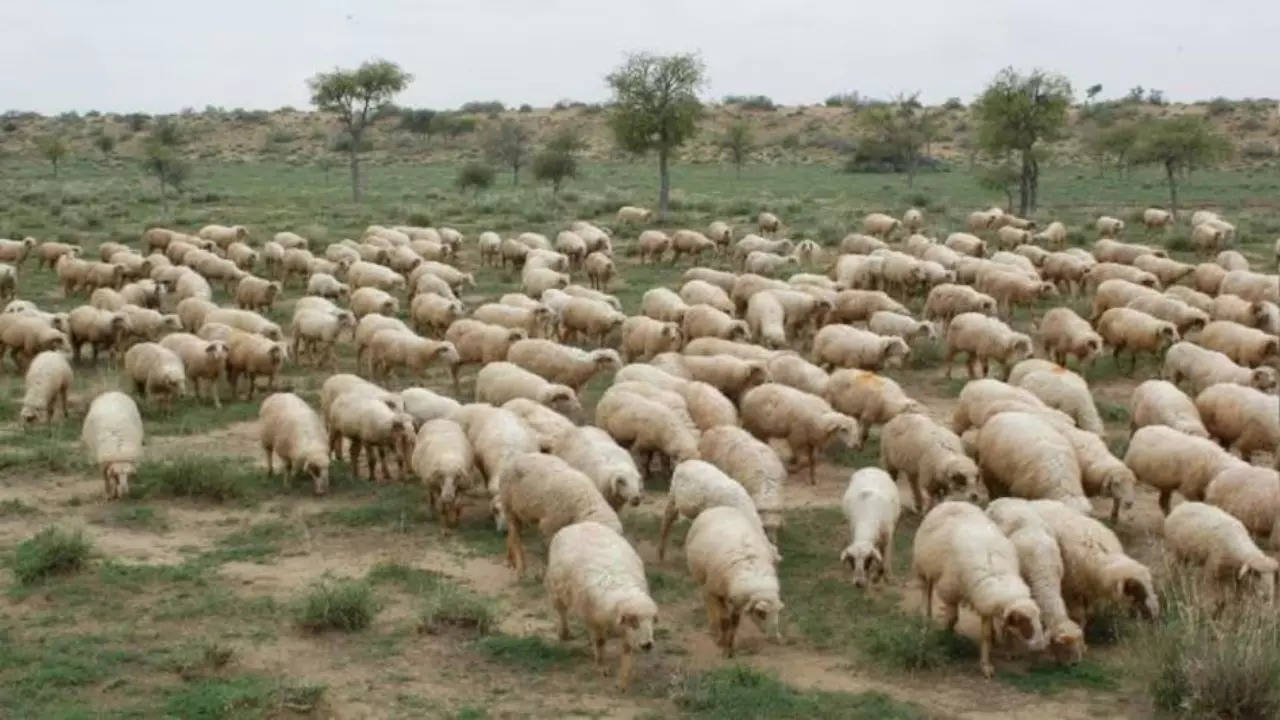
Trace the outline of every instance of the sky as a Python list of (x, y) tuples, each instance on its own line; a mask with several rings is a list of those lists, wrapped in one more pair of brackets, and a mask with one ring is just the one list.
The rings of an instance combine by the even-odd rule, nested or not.
[(873, 98), (918, 91), (931, 104), (955, 96), (969, 102), (1001, 67), (1042, 68), (1066, 75), (1080, 96), (1088, 85), (1102, 83), (1104, 98), (1120, 96), (1135, 85), (1162, 90), (1170, 101), (1280, 96), (1279, 2), (1272, 0), (1081, 0), (1047, 3), (1036, 0), (798, 0), (766, 2), (759, 0), (466, 0), (457, 2), (392, 0), (5, 0), (0, 3), (0, 109), (165, 113), (208, 106), (255, 109), (309, 106), (306, 80), (315, 73), (377, 57), (397, 62), (416, 79), (396, 100), (404, 106), (450, 108), (475, 99), (545, 107), (563, 99), (593, 102), (609, 98), (603, 77), (632, 51), (700, 53), (708, 72), (704, 98), (717, 100), (728, 94), (763, 94), (782, 104), (818, 103), (833, 93), (854, 91)]

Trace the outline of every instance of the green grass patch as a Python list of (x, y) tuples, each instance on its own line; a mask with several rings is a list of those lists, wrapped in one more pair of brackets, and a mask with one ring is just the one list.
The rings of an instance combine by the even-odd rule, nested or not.
[(163, 509), (146, 505), (126, 504), (118, 504), (109, 506), (95, 518), (94, 522), (108, 526), (155, 533), (159, 533), (169, 530), (169, 524)]
[(308, 714), (314, 711), (321, 702), (326, 688), (322, 685), (287, 686), (262, 675), (243, 673), (226, 677), (206, 678), (187, 683), (171, 691), (164, 704), (164, 716), (194, 720), (214, 720), (224, 718), (262, 718), (277, 717), (285, 713)]
[(716, 669), (688, 679), (674, 699), (682, 717), (700, 720), (738, 720), (774, 718), (842, 718), (848, 720), (910, 720), (926, 717), (921, 711), (910, 705), (897, 701), (882, 693), (870, 692), (856, 694), (820, 691), (798, 691), (772, 676), (742, 665), (735, 665)]
[(398, 532), (408, 532), (426, 526), (431, 519), (425, 488), (417, 484), (373, 487), (374, 500), (366, 504), (323, 511), (314, 517), (317, 523), (357, 529), (370, 528), (383, 528)]
[(64, 422), (50, 427), (38, 427), (25, 432), (20, 429), (0, 433), (0, 468), (0, 472), (17, 470), (65, 473), (82, 470), (86, 467), (83, 453), (75, 447), (79, 432), (78, 424)]
[(371, 586), (366, 581), (360, 580), (326, 578), (318, 581), (311, 586), (295, 607), (295, 620), (300, 627), (312, 632), (335, 630), (350, 632), (366, 629), (380, 609), (380, 604), (374, 594)]
[(137, 478), (129, 494), (136, 498), (189, 498), (209, 500), (214, 502), (247, 501), (261, 496), (267, 488), (274, 486), (263, 471), (238, 458), (201, 456), (188, 456), (162, 461), (144, 462), (140, 465)]
[(435, 634), (450, 630), (457, 630), (480, 635), (487, 635), (495, 624), (496, 618), (493, 602), (481, 595), (450, 581), (443, 583), (426, 593), (423, 608), (419, 616), (417, 627), (419, 632)]
[[(138, 403), (149, 436), (183, 436), (200, 434), (235, 423), (253, 420), (258, 416), (259, 402), (224, 402), (221, 408), (215, 408), (209, 401), (188, 397), (175, 400), (171, 408), (165, 409), (154, 404)], [(220, 388), (225, 398), (227, 388)]]
[(538, 636), (516, 636), (499, 633), (482, 638), (476, 642), (475, 646), (486, 658), (524, 672), (544, 672), (571, 662), (578, 654), (572, 648), (550, 643)]
[(84, 565), (91, 551), (91, 544), (80, 530), (70, 531), (55, 527), (48, 527), (31, 538), (19, 544), (14, 553), (12, 567), (15, 577), (21, 584), (30, 585), (52, 576), (68, 574), (80, 570)]
[(1087, 658), (1078, 663), (1072, 664), (1063, 664), (1046, 661), (1034, 662), (1023, 672), (1005, 670), (999, 671), (999, 678), (1004, 682), (1022, 691), (1042, 695), (1052, 695), (1067, 689), (1080, 688), (1097, 691), (1113, 691), (1119, 688), (1114, 669), (1106, 667), (1092, 659)]
[(233, 532), (218, 541), (218, 547), (203, 557), (214, 562), (243, 561), (263, 563), (281, 552), (283, 543), (296, 535), (296, 531), (284, 522), (278, 521), (264, 521), (252, 525), (247, 528)]

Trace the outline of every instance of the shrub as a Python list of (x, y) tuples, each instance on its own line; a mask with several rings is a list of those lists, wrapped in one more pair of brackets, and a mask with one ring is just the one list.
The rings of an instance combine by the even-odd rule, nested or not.
[(459, 190), (465, 191), (470, 190), (476, 193), (491, 186), (494, 181), (495, 172), (492, 167), (479, 162), (470, 162), (460, 167), (455, 183)]
[(741, 664), (717, 669), (686, 680), (675, 696), (675, 703), (687, 717), (707, 720), (786, 717), (799, 718), (835, 717), (851, 719), (876, 719), (893, 720), (924, 717), (918, 710), (877, 692), (854, 694), (818, 691), (797, 691), (774, 677)]
[(499, 101), (472, 101), (464, 103), (459, 109), (460, 113), (481, 114), (486, 114), (499, 113), (505, 110), (505, 105)]
[(487, 635), (494, 623), (494, 611), (492, 605), (487, 599), (449, 581), (443, 581), (427, 594), (426, 603), (420, 616), (417, 628), (419, 632), (435, 634), (450, 628), (469, 631), (479, 635)]
[(355, 631), (367, 628), (380, 608), (369, 584), (361, 580), (339, 579), (341, 580), (322, 579), (314, 583), (296, 607), (295, 615), (298, 626), (313, 632), (320, 632), (328, 630)]
[(196, 456), (188, 456), (159, 462), (145, 462), (141, 465), (131, 494), (137, 497), (177, 497), (202, 498), (218, 502), (248, 498), (264, 483), (262, 472), (254, 468), (233, 462), (228, 459)]
[(15, 577), (21, 584), (30, 585), (49, 576), (74, 572), (82, 567), (92, 547), (79, 530), (68, 531), (55, 527), (49, 527), (18, 545), (14, 553), (13, 570)]
[(962, 100), (958, 97), (950, 97), (945, 102), (943, 106), (944, 110), (959, 110), (964, 109), (965, 106)]
[(742, 95), (730, 95), (723, 98), (724, 105), (735, 105), (745, 110), (751, 110), (772, 111), (777, 107), (773, 101), (768, 97), (764, 95), (756, 95), (752, 96)]
[(527, 103), (519, 105), (518, 113), (530, 113), (533, 109), (531, 105)]
[(532, 636), (528, 637), (498, 634), (483, 638), (477, 642), (477, 648), (493, 660), (528, 671), (537, 672), (544, 672), (555, 666), (564, 664), (573, 658), (574, 652), (570, 649), (558, 644), (551, 644), (540, 637)]

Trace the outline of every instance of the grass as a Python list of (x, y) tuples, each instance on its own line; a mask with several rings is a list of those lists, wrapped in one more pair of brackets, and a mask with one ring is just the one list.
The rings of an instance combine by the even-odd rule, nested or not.
[(532, 636), (516, 636), (500, 633), (479, 639), (474, 645), (480, 653), (492, 661), (505, 665), (521, 673), (539, 673), (563, 666), (579, 657), (579, 653), (572, 649), (558, 644), (552, 644), (540, 637)]
[(165, 716), (196, 720), (228, 718), (262, 718), (277, 717), (287, 712), (293, 714), (308, 714), (313, 712), (321, 702), (326, 688), (322, 685), (289, 686), (259, 674), (244, 673), (225, 677), (211, 677), (188, 683), (172, 691), (164, 704)]
[(0, 518), (31, 517), (40, 514), (40, 510), (36, 507), (20, 499), (16, 498), (0, 501)]
[(245, 561), (263, 563), (281, 552), (283, 542), (296, 535), (294, 529), (280, 521), (264, 521), (231, 533), (218, 541), (217, 548), (208, 553), (203, 557), (214, 562)]
[(477, 635), (487, 635), (497, 620), (493, 601), (465, 587), (449, 577), (433, 572), (399, 564), (383, 563), (372, 567), (365, 577), (372, 585), (393, 585), (421, 599), (422, 605), (417, 624), (418, 632), (435, 634), (451, 630), (459, 630)]
[(65, 473), (82, 469), (85, 465), (83, 453), (75, 451), (73, 444), (78, 440), (79, 424), (65, 422), (49, 427), (38, 427), (26, 432), (20, 429), (0, 431), (0, 472), (21, 470), (31, 472)]
[(95, 518), (95, 522), (112, 527), (124, 528), (137, 531), (160, 533), (169, 530), (169, 523), (165, 515), (164, 509), (145, 505), (124, 504), (110, 506)]
[(732, 665), (707, 672), (687, 680), (674, 698), (682, 717), (699, 720), (740, 720), (774, 718), (842, 718), (848, 720), (907, 720), (926, 717), (915, 707), (897, 701), (882, 693), (870, 692), (856, 694), (820, 691), (798, 691), (772, 676), (742, 665)]
[(1116, 691), (1120, 686), (1113, 668), (1108, 668), (1088, 657), (1078, 663), (1066, 665), (1048, 661), (1034, 662), (1023, 672), (1012, 670), (1001, 670), (999, 676), (1002, 681), (1022, 691), (1042, 695), (1052, 695), (1067, 689), (1082, 688), (1092, 691)]
[(247, 501), (261, 496), (270, 485), (265, 472), (238, 459), (206, 456), (185, 456), (179, 458), (157, 461), (146, 461), (140, 465), (137, 478), (129, 493), (136, 498), (190, 498), (207, 500), (220, 503), (234, 500)]
[(16, 579), (23, 585), (30, 585), (52, 576), (67, 574), (82, 569), (91, 551), (91, 544), (80, 530), (70, 531), (55, 527), (48, 527), (31, 538), (19, 544), (14, 553), (12, 567)]
[(333, 630), (349, 632), (362, 630), (368, 627), (380, 609), (380, 605), (371, 587), (365, 580), (327, 579), (317, 580), (295, 606), (295, 621), (301, 628), (313, 632)]

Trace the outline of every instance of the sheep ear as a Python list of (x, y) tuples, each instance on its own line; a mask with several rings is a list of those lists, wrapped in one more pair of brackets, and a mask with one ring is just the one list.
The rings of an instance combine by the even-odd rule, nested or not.
[(1237, 574), (1237, 581), (1243, 581), (1250, 573), (1252, 569), (1246, 564), (1242, 564)]
[(638, 628), (639, 624), (639, 616), (633, 613), (625, 612), (619, 616), (619, 624), (633, 628)]
[(848, 565), (852, 569), (854, 565), (855, 561), (854, 557), (847, 547), (840, 553), (840, 562)]

